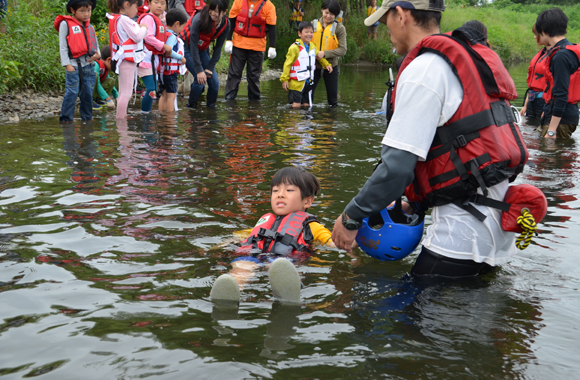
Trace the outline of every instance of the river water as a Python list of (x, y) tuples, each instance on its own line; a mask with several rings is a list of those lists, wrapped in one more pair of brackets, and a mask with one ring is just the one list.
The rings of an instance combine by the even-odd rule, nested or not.
[[(531, 245), (494, 273), (477, 279), (428, 283), (411, 280), (407, 275), (417, 254), (397, 262), (380, 262), (357, 250), (350, 256), (335, 249), (323, 249), (297, 267), (303, 278), (302, 306), (290, 307), (274, 303), (264, 269), (243, 290), (239, 309), (215, 308), (208, 297), (214, 279), (228, 271), (232, 251), (227, 244), (238, 230), (252, 227), (258, 217), (269, 210), (269, 180), (279, 167), (301, 165), (319, 176), (323, 189), (310, 210), (329, 228), (375, 166), (384, 129), (383, 117), (371, 114), (380, 107), (388, 71), (379, 67), (342, 67), (340, 79), (340, 108), (327, 109), (323, 87), (318, 91), (313, 110), (290, 110), (279, 81), (262, 82), (263, 101), (248, 102), (243, 88), (237, 102), (218, 102), (217, 109), (181, 110), (177, 117), (132, 114), (128, 122), (116, 122), (113, 113), (96, 112), (94, 122), (60, 126), (57, 118), (0, 126), (0, 378), (38, 377), (45, 379), (172, 379), (313, 378), (466, 379), (568, 379), (578, 377), (580, 340), (579, 266), (580, 215), (577, 135), (569, 141), (543, 141), (525, 121), (521, 128), (533, 163), (516, 182), (533, 184), (544, 190), (549, 202), (548, 213)], [(510, 69), (521, 95), (525, 92), (526, 66)]]

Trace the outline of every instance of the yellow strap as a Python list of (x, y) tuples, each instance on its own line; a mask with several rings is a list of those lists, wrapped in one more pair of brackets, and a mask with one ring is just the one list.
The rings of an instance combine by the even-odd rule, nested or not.
[(517, 224), (522, 228), (522, 232), (516, 239), (516, 247), (521, 250), (522, 250), (528, 247), (535, 232), (537, 227), (535, 220), (532, 214), (526, 209), (521, 210), (521, 215), (517, 219)]

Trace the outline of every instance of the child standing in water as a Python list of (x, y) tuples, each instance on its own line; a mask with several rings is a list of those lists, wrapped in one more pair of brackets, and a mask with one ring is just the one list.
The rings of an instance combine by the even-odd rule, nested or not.
[(314, 216), (305, 212), (313, 204), (314, 198), (320, 188), (319, 180), (312, 174), (301, 168), (293, 167), (286, 167), (275, 174), (271, 182), (271, 202), (272, 212), (261, 217), (247, 239), (241, 242), (237, 253), (241, 256), (233, 260), (231, 273), (221, 275), (214, 283), (210, 295), (212, 300), (232, 301), (239, 302), (241, 288), (249, 280), (264, 261), (273, 260), (269, 267), (269, 276), (274, 296), (279, 300), (286, 303), (299, 303), (301, 284), (299, 275), (293, 263), (285, 257), (294, 257), (310, 253), (314, 244), (334, 247), (330, 231), (318, 222)]
[(59, 47), (62, 66), (66, 68), (66, 83), (60, 117), (60, 121), (72, 121), (74, 117), (76, 99), (80, 96), (80, 111), (82, 120), (92, 120), (92, 95), (96, 78), (94, 70), (94, 61), (100, 59), (99, 48), (95, 31), (90, 22), (91, 13), (96, 5), (96, 0), (68, 0), (66, 8), (73, 16), (57, 16), (54, 23), (55, 29), (59, 31)]
[(146, 92), (142, 100), (141, 107), (141, 111), (147, 113), (151, 111), (153, 100), (156, 96), (157, 89), (156, 84), (157, 69), (159, 68), (163, 55), (171, 53), (171, 47), (165, 43), (168, 35), (164, 21), (165, 20), (166, 0), (151, 0), (148, 13), (141, 15), (138, 20), (138, 24), (143, 24), (147, 26), (147, 34), (144, 39), (144, 47), (145, 56), (143, 61), (139, 64), (138, 71), (138, 75), (142, 80), (146, 87)]
[[(298, 39), (292, 44), (288, 50), (281, 77), (282, 87), (289, 92), (289, 103), (295, 108), (302, 106), (310, 106), (312, 101), (311, 97), (311, 93), (316, 65), (317, 55), (319, 51), (315, 44), (312, 41), (313, 33), (313, 23), (306, 21), (302, 21), (298, 27)], [(333, 69), (329, 62), (324, 58), (320, 58), (319, 63), (331, 74)]]
[(175, 8), (169, 11), (166, 16), (167, 29), (170, 33), (167, 39), (166, 44), (171, 48), (169, 57), (165, 57), (161, 68), (162, 78), (160, 86), (161, 96), (159, 102), (159, 111), (175, 111), (175, 104), (177, 89), (177, 78), (178, 74), (185, 74), (184, 42), (177, 36), (183, 29), (188, 19), (188, 14), (179, 9)]
[(134, 86), (136, 79), (137, 64), (142, 61), (144, 57), (143, 46), (143, 40), (147, 32), (147, 26), (138, 24), (131, 19), (137, 15), (139, 0), (108, 0), (108, 7), (113, 14), (107, 14), (109, 21), (109, 34), (111, 45), (113, 58), (112, 59), (115, 64), (115, 71), (119, 76), (119, 98), (117, 104), (117, 119), (126, 118), (128, 105)]

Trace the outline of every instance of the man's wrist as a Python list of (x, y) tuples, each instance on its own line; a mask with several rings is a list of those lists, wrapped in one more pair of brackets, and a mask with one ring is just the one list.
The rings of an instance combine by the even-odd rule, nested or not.
[(353, 231), (358, 229), (362, 226), (362, 222), (353, 219), (348, 217), (348, 216), (345, 210), (342, 215), (342, 223), (344, 227), (348, 230)]

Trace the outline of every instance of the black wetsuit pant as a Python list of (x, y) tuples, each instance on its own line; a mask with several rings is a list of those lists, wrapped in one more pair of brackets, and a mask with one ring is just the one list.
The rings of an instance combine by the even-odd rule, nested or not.
[(470, 260), (462, 260), (450, 258), (440, 255), (424, 247), (423, 247), (411, 271), (412, 274), (417, 275), (435, 275), (452, 278), (469, 277), (475, 276), (483, 272), (489, 271), (493, 267), (486, 263), (480, 263)]
[(327, 70), (322, 71), (321, 69), (317, 68), (315, 71), (313, 89), (312, 87), (313, 94), (312, 96), (314, 100), (314, 94), (317, 86), (321, 78), (323, 78), (325, 84), (327, 95), (328, 104), (332, 107), (338, 106), (338, 100), (337, 95), (338, 91), (339, 73), (340, 69), (339, 65), (335, 65), (337, 66), (333, 66), (333, 72), (329, 74)]
[(233, 47), (229, 65), (228, 74), (225, 91), (225, 100), (232, 100), (236, 98), (241, 80), (244, 67), (247, 63), (246, 72), (248, 87), (248, 98), (251, 100), (260, 100), (260, 78), (262, 71), (262, 67), (264, 59), (264, 52)]

